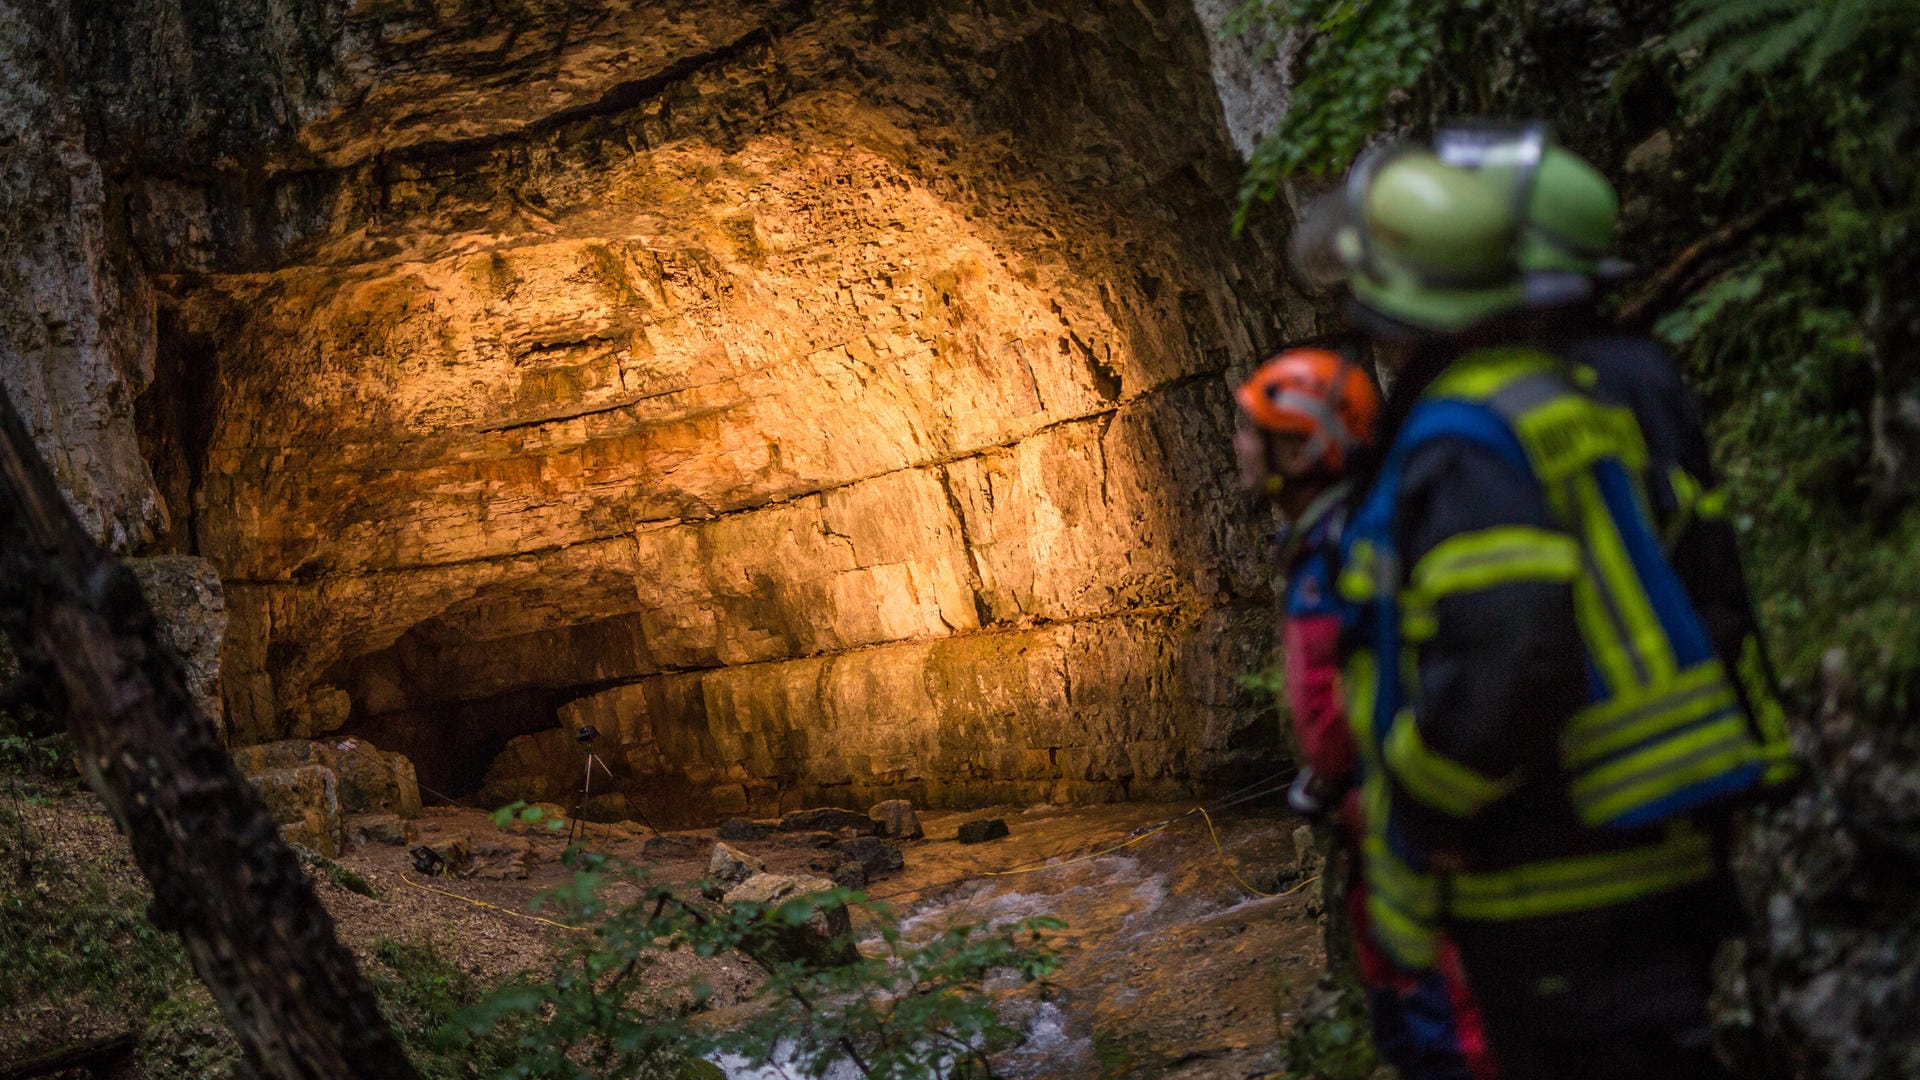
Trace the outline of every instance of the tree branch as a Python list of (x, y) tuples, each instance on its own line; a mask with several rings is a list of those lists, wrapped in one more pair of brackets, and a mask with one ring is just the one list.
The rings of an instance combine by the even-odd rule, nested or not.
[(154, 924), (178, 933), (194, 966), (226, 1016), (255, 1071), (284, 1080), (346, 1076), (407, 1080), (415, 1075), (302, 868), (256, 794), (235, 769), (210, 720), (196, 711), (178, 663), (160, 643), (153, 615), (130, 572), (94, 542), (74, 516), (4, 390), (0, 388), (0, 628), (13, 639), (25, 678), (48, 688), (77, 748), (82, 771), (132, 845), (135, 860), (154, 889)]
[(1765, 225), (1776, 215), (1792, 204), (1791, 197), (1783, 196), (1723, 226), (1708, 236), (1684, 249), (1630, 301), (1623, 305), (1619, 313), (1620, 322), (1630, 325), (1641, 325), (1650, 315), (1675, 299), (1686, 282), (1706, 260), (1742, 241)]

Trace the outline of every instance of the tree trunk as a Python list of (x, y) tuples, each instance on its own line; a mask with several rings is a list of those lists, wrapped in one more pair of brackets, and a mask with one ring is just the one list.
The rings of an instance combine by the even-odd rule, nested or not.
[(127, 837), (155, 896), (151, 913), (155, 925), (179, 933), (194, 966), (223, 1011), (256, 1071), (277, 1078), (409, 1078), (415, 1075), (293, 852), (218, 740), (214, 723), (194, 710), (179, 663), (156, 638), (154, 617), (130, 572), (83, 532), (5, 392), (0, 389), (0, 625), (18, 649), (23, 672), (69, 728), (85, 775)]

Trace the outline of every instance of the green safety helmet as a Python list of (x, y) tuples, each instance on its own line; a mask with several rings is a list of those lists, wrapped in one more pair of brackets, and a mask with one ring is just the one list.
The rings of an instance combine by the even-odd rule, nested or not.
[(1554, 143), (1544, 122), (1515, 124), (1486, 123), (1442, 128), (1434, 137), (1436, 155), (1451, 165), (1476, 170), (1506, 185), (1523, 223), (1515, 258), (1528, 274), (1573, 274), (1592, 279), (1618, 276), (1624, 266), (1609, 256), (1611, 234), (1619, 216), (1619, 200), (1612, 185), (1600, 171), (1578, 155)]
[(1554, 145), (1546, 150), (1533, 178), (1527, 204), (1527, 219), (1518, 256), (1523, 271), (1561, 271), (1597, 277), (1610, 267), (1609, 250), (1612, 231), (1619, 215), (1619, 201), (1612, 185), (1594, 166), (1572, 152)]
[(1420, 332), (1458, 333), (1491, 316), (1519, 307), (1523, 299), (1520, 270), (1514, 261), (1519, 219), (1503, 189), (1470, 170), (1451, 166), (1424, 149), (1398, 144), (1377, 148), (1357, 161), (1347, 181), (1345, 223), (1335, 240), (1338, 255), (1351, 272), (1349, 282), (1354, 298), (1369, 312)]

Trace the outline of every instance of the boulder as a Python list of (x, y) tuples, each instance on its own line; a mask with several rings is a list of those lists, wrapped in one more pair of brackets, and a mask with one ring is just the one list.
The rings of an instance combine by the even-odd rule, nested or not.
[(345, 821), (345, 833), (349, 844), (379, 844), (393, 846), (403, 846), (411, 840), (411, 828), (405, 820), (394, 814), (360, 814), (347, 817)]
[(413, 763), (403, 755), (383, 751), (362, 739), (342, 737), (323, 740), (285, 740), (238, 748), (232, 752), (236, 765), (249, 777), (277, 769), (316, 766), (328, 769), (337, 777), (340, 805), (345, 814), (386, 813), (409, 819), (421, 811), (421, 799)]
[(809, 832), (825, 830), (848, 830), (859, 833), (870, 834), (876, 831), (878, 827), (875, 821), (866, 815), (849, 810), (829, 807), (791, 812), (781, 817), (779, 829), (789, 832)]
[(699, 856), (707, 848), (707, 841), (698, 835), (679, 833), (667, 833), (653, 836), (644, 843), (641, 850), (642, 858), (649, 860), (685, 859)]
[(868, 887), (869, 879), (866, 869), (857, 860), (841, 861), (829, 868), (828, 873), (837, 886), (848, 889), (863, 890)]
[(599, 823), (615, 823), (631, 819), (632, 815), (625, 795), (616, 792), (595, 795), (585, 801), (581, 808), (579, 815), (583, 821)]
[(464, 876), (488, 879), (524, 879), (528, 877), (533, 859), (533, 844), (528, 838), (496, 831), (485, 831), (471, 834), (468, 840), (469, 864)]
[(882, 801), (868, 810), (869, 818), (877, 823), (879, 836), (891, 839), (918, 839), (924, 836), (923, 828), (912, 803), (904, 799)]
[(289, 842), (303, 845), (329, 858), (339, 855), (344, 835), (336, 778), (331, 770), (314, 764), (289, 768), (271, 769), (249, 777), (274, 820), (281, 825), (283, 835)]
[(957, 833), (957, 839), (960, 843), (971, 844), (986, 842), (1009, 835), (1009, 829), (1003, 819), (987, 819), (965, 823), (960, 826)]
[(742, 852), (724, 843), (716, 843), (713, 847), (706, 876), (717, 882), (729, 885), (743, 882), (757, 874), (766, 873), (766, 866), (762, 860)]
[(747, 819), (735, 817), (724, 820), (717, 830), (718, 837), (723, 840), (744, 841), (754, 841), (766, 839), (772, 831), (766, 824)]
[(842, 841), (832, 850), (843, 863), (851, 862), (862, 866), (865, 880), (873, 880), (904, 870), (904, 857), (898, 849), (882, 840), (871, 837), (860, 837)]
[[(843, 904), (817, 911), (805, 923), (795, 926), (769, 921), (747, 948), (757, 957), (768, 960), (810, 960), (823, 963), (846, 963), (858, 958), (852, 941), (850, 913)], [(728, 890), (723, 897), (725, 904), (750, 903), (771, 907), (796, 897), (827, 891), (837, 887), (836, 881), (805, 875), (759, 873)]]
[[(482, 805), (501, 805), (515, 801), (540, 802), (545, 801), (573, 805), (580, 790), (584, 773), (585, 751), (567, 729), (556, 727), (510, 739), (489, 766), (477, 796)], [(606, 776), (596, 770), (594, 777), (597, 787), (605, 791)]]
[(493, 830), (480, 832), (464, 832), (435, 839), (423, 845), (434, 853), (444, 864), (448, 873), (459, 877), (498, 880), (527, 878), (533, 857), (532, 843), (527, 838)]

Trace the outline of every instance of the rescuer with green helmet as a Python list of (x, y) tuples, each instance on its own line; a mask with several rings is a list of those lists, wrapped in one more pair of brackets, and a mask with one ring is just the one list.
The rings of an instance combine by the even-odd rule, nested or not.
[(1654, 341), (1621, 328), (1593, 302), (1601, 288), (1626, 276), (1628, 265), (1612, 255), (1612, 235), (1619, 217), (1620, 202), (1611, 182), (1586, 159), (1552, 142), (1545, 123), (1473, 124), (1442, 128), (1433, 138), (1437, 157), (1450, 163), (1480, 170), (1511, 186), (1523, 210), (1516, 259), (1523, 274), (1534, 336), (1552, 352), (1594, 370), (1601, 392), (1633, 410), (1647, 444), (1650, 464), (1643, 479), (1667, 550), (1759, 730), (1769, 763), (1768, 782), (1779, 785), (1797, 774), (1785, 733), (1784, 712), (1741, 564), (1736, 534), (1727, 516), (1697, 403), (1669, 355)]
[(1604, 396), (1593, 368), (1568, 361), (1536, 340), (1522, 258), (1575, 258), (1577, 236), (1535, 235), (1529, 212), (1547, 146), (1540, 140), (1507, 162), (1467, 167), (1418, 147), (1391, 147), (1369, 153), (1351, 173), (1334, 245), (1348, 266), (1356, 314), (1394, 375), (1382, 424), (1385, 449), (1364, 477), (1343, 539), (1338, 589), (1347, 607), (1347, 701), (1364, 762), (1365, 858), (1374, 933), (1383, 947), (1410, 968), (1431, 963), (1441, 924), (1458, 945), (1504, 1076), (1517, 1080), (1654, 1080), (1721, 1076), (1707, 1045), (1706, 997), (1713, 944), (1731, 928), (1715, 822), (1727, 800), (1760, 784), (1765, 758), (1724, 665), (1662, 545), (1642, 487), (1653, 458), (1634, 413)]

